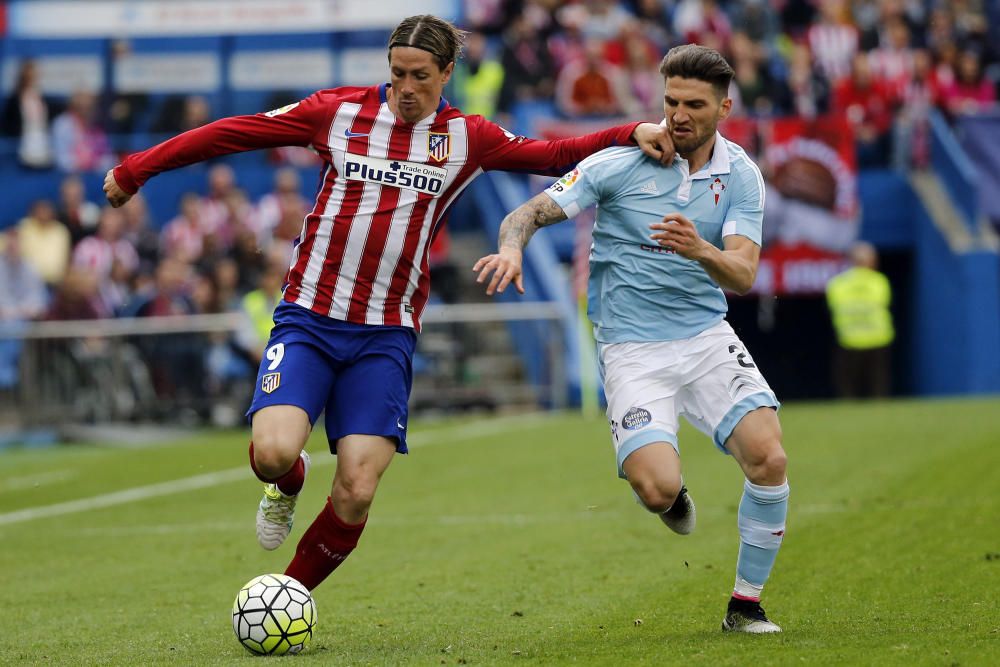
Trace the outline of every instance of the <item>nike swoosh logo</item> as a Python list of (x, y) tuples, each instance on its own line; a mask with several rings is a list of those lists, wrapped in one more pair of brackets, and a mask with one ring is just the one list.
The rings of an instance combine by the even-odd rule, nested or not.
[(405, 429), (405, 426), (398, 421), (400, 420), (397, 420), (397, 427), (402, 430)]
[(370, 135), (367, 133), (361, 133), (353, 132), (349, 130), (345, 130), (345, 136), (350, 138), (355, 137), (366, 137)]

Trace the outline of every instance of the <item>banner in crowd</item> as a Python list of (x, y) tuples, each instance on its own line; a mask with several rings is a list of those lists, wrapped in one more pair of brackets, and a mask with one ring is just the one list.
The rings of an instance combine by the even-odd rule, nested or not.
[[(758, 163), (766, 182), (764, 222), (764, 239), (757, 279), (753, 291), (759, 294), (790, 295), (821, 295), (828, 280), (847, 267), (845, 252), (856, 239), (860, 221), (853, 131), (843, 115), (831, 115), (812, 120), (797, 118), (765, 119), (733, 118), (719, 127), (724, 136), (745, 148)], [(561, 121), (538, 124), (537, 134), (548, 139), (576, 136), (605, 127), (607, 123), (574, 123)], [(586, 254), (579, 249), (589, 248), (590, 226), (577, 225), (578, 233), (589, 236), (576, 242), (574, 281), (578, 287), (586, 273)]]
[(768, 185), (764, 221), (764, 241), (755, 292), (766, 294), (822, 294), (828, 280), (846, 268), (844, 253), (856, 239), (860, 223), (854, 139), (852, 128), (843, 115), (830, 115), (816, 119), (788, 118), (757, 121), (751, 129), (751, 140), (757, 141), (752, 152), (757, 158)]
[[(278, 2), (271, 0), (145, 0), (106, 0), (87, 2), (72, 0), (12, 0), (8, 7), (8, 26), (11, 35), (17, 37), (132, 37), (174, 35), (183, 36), (232, 34), (299, 32), (305, 33), (367, 29), (392, 29), (401, 18), (415, 13), (414, 3), (407, 0), (336, 0), (285, 0)], [(429, 13), (448, 18), (457, 18), (461, 9), (458, 0), (421, 0), (418, 13)]]

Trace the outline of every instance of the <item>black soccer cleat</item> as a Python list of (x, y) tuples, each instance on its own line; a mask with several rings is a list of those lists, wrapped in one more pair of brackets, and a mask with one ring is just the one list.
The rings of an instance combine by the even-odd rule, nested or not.
[(768, 619), (759, 602), (732, 597), (729, 602), (726, 615), (722, 623), (722, 630), (726, 632), (738, 632), (756, 634), (778, 633), (782, 631), (780, 627)]
[(668, 510), (658, 515), (664, 524), (673, 531), (682, 535), (689, 534), (695, 529), (696, 515), (695, 505), (687, 491), (686, 486), (682, 486), (673, 505)]

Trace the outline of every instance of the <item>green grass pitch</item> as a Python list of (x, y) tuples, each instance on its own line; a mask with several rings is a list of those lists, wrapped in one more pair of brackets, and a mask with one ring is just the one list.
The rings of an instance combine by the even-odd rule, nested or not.
[[(735, 464), (690, 427), (680, 434), (686, 481), (698, 505), (698, 527), (692, 536), (677, 537), (634, 503), (625, 483), (616, 479), (605, 420), (564, 414), (411, 425), (412, 454), (396, 459), (385, 477), (359, 549), (316, 593), (319, 623), (311, 645), (294, 664), (400, 665), (479, 664), (678, 665), (1000, 665), (1000, 399), (859, 404), (791, 404), (781, 411), (792, 493), (787, 535), (763, 602), (785, 633), (776, 637), (725, 636), (718, 629), (733, 580), (737, 547), (736, 512), (743, 480)], [(315, 462), (290, 541), (275, 552), (264, 552), (255, 543), (253, 521), (261, 487), (246, 468), (246, 432), (226, 432), (143, 449), (79, 446), (0, 452), (0, 664), (147, 665), (253, 664), (233, 636), (229, 610), (238, 587), (257, 574), (283, 571), (297, 540), (328, 494), (334, 465), (320, 436), (309, 443)]]

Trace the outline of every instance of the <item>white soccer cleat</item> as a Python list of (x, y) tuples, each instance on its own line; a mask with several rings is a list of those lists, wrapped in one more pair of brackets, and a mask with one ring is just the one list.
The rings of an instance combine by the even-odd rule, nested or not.
[[(282, 493), (274, 483), (265, 484), (264, 495), (259, 505), (256, 517), (256, 531), (258, 543), (266, 550), (274, 550), (282, 544), (290, 533), (294, 519), (294, 511), (298, 495), (288, 496)], [(310, 466), (310, 458), (308, 452), (302, 451), (300, 455), (303, 460), (306, 476)]]
[(694, 502), (687, 491), (686, 486), (682, 486), (674, 503), (667, 511), (659, 514), (660, 518), (666, 526), (676, 533), (683, 535), (689, 534), (694, 530), (696, 522), (696, 511)]
[(722, 623), (722, 630), (726, 632), (739, 632), (753, 634), (769, 634), (782, 632), (781, 627), (769, 620), (758, 602), (731, 598), (726, 615)]

